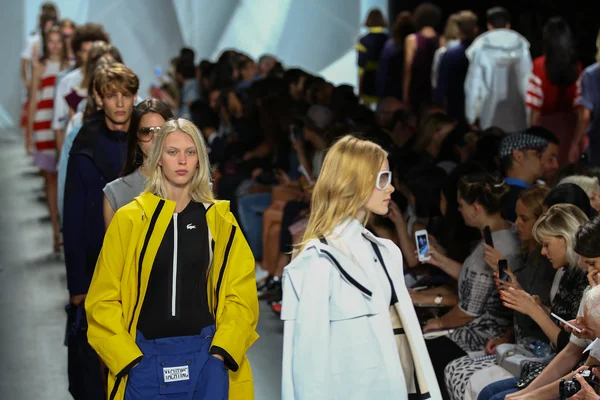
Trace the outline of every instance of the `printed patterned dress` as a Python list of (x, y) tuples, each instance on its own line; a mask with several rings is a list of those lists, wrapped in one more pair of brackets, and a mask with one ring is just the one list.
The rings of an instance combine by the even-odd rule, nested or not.
[(43, 74), (40, 79), (40, 84), (37, 96), (37, 104), (32, 132), (36, 150), (34, 162), (41, 170), (51, 172), (56, 172), (57, 160), (57, 155), (56, 140), (54, 132), (51, 127), (54, 105), (55, 82), (57, 77), (61, 70), (61, 63), (48, 60)]

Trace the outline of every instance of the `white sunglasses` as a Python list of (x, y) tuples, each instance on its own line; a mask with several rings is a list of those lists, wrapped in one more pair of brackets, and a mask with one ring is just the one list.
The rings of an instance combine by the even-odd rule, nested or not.
[(390, 171), (380, 171), (377, 176), (376, 185), (375, 185), (378, 190), (383, 191), (388, 188), (392, 181), (392, 172)]

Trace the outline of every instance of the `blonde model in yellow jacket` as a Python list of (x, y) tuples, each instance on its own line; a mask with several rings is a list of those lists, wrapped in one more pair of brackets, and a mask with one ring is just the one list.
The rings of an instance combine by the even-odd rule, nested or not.
[[(257, 339), (258, 304), (255, 279), (254, 258), (235, 219), (229, 210), (229, 202), (214, 200), (210, 185), (210, 170), (205, 146), (198, 129), (189, 121), (181, 119), (166, 122), (158, 133), (148, 161), (151, 174), (146, 191), (129, 204), (118, 210), (109, 226), (85, 303), (88, 322), (88, 340), (109, 369), (108, 392), (110, 400), (159, 398), (164, 394), (171, 394), (170, 398), (211, 400), (223, 398), (215, 378), (222, 368), (227, 388), (224, 397), (233, 400), (252, 400), (254, 396), (251, 369), (246, 354), (248, 349)], [(208, 310), (215, 326), (207, 327), (193, 337), (194, 342), (185, 341), (191, 337), (172, 338), (168, 354), (157, 354), (156, 367), (147, 365), (153, 356), (141, 349), (160, 348), (163, 344), (160, 340), (140, 342), (140, 333), (137, 328), (155, 261), (169, 228), (173, 232), (173, 220), (177, 231), (177, 214), (185, 211), (191, 205), (203, 204), (208, 230), (207, 242), (197, 244), (198, 251), (208, 249), (210, 260), (206, 270), (206, 297)], [(192, 343), (196, 347), (184, 362), (173, 361), (186, 343)], [(194, 230), (196, 225), (189, 224), (181, 229)], [(175, 295), (173, 295), (173, 308), (175, 316)], [(151, 316), (156, 310), (145, 310)], [(190, 246), (181, 250), (190, 253)], [(173, 259), (177, 258), (176, 244)], [(156, 377), (157, 382), (148, 382)]]

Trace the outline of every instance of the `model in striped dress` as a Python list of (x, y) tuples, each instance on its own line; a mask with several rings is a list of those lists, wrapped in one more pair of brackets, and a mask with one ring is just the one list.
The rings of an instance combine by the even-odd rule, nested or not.
[(54, 104), (54, 93), (56, 77), (68, 64), (64, 51), (64, 40), (58, 27), (53, 27), (46, 33), (44, 41), (44, 56), (34, 66), (30, 90), (29, 109), (29, 118), (26, 131), (26, 144), (28, 153), (34, 156), (35, 163), (40, 169), (45, 179), (46, 193), (54, 235), (54, 252), (60, 251), (60, 237), (57, 198), (57, 153), (55, 136), (51, 126)]

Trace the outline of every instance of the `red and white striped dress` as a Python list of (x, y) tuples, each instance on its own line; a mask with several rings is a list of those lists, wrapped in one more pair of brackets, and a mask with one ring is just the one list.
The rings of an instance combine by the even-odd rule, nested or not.
[(61, 71), (61, 63), (47, 60), (45, 63), (45, 71), (41, 77), (39, 89), (37, 95), (37, 104), (33, 128), (33, 138), (36, 148), (36, 152), (34, 160), (36, 165), (42, 170), (52, 172), (56, 172), (57, 160), (57, 150), (55, 134), (51, 127), (53, 114), (55, 86), (57, 76)]

